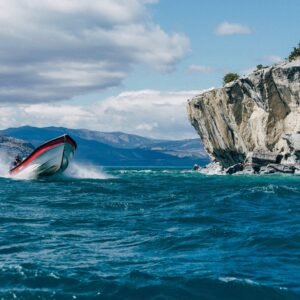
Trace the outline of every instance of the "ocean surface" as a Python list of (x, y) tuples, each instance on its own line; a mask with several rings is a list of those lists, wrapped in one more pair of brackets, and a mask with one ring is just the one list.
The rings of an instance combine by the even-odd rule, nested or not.
[(79, 167), (75, 174), (44, 180), (14, 180), (7, 178), (0, 178), (0, 299), (237, 299), (300, 299), (300, 176), (208, 176), (182, 169), (143, 169), (127, 168), (98, 170), (90, 167), (82, 171)]

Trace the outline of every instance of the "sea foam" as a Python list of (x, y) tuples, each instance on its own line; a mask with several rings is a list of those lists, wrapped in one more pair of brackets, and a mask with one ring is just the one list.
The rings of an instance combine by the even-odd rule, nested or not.
[(2, 151), (0, 153), (0, 177), (5, 178), (9, 177), (10, 162), (10, 158), (8, 157), (7, 153), (6, 153)]
[(88, 163), (83, 164), (85, 163), (72, 162), (64, 173), (64, 176), (75, 178), (84, 179), (105, 179), (112, 178), (114, 177), (104, 172), (102, 168)]

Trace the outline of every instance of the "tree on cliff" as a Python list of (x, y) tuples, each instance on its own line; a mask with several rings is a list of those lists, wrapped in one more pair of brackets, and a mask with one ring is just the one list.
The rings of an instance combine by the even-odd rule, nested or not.
[(300, 44), (299, 42), (298, 47), (294, 47), (290, 54), (288, 58), (289, 58), (289, 61), (296, 60), (294, 59), (300, 58)]
[(223, 85), (224, 85), (235, 80), (239, 79), (239, 75), (236, 73), (229, 73), (225, 74), (225, 75), (223, 79)]
[(268, 68), (268, 66), (265, 66), (261, 64), (260, 64), (255, 67), (257, 68), (255, 69), (260, 70), (264, 68)]

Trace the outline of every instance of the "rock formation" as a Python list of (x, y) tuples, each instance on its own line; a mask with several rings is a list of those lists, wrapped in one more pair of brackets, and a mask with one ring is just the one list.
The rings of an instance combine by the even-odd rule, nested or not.
[(210, 90), (199, 95), (188, 101), (188, 112), (191, 123), (198, 132), (209, 155), (214, 163), (210, 166), (232, 173), (243, 171), (247, 173), (270, 173), (277, 172), (292, 173), (300, 171), (300, 58), (292, 62), (285, 62), (255, 71), (249, 75), (228, 84), (222, 88)]

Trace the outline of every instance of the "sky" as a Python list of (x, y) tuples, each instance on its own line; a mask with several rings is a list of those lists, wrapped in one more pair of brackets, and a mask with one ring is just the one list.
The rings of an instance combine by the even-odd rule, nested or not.
[(187, 100), (203, 91), (221, 86), (224, 73), (236, 72), (242, 75), (249, 73), (258, 64), (270, 65), (284, 60), (300, 41), (299, 10), (300, 0), (259, 0), (245, 1), (229, 0), (225, 2), (220, 0), (201, 1), (197, 0), (15, 0), (0, 0), (0, 129), (28, 125), (41, 127), (48, 126), (62, 126), (70, 128), (83, 128), (102, 131), (120, 131), (154, 138), (179, 139), (197, 137), (196, 133), (189, 123), (186, 111)]

